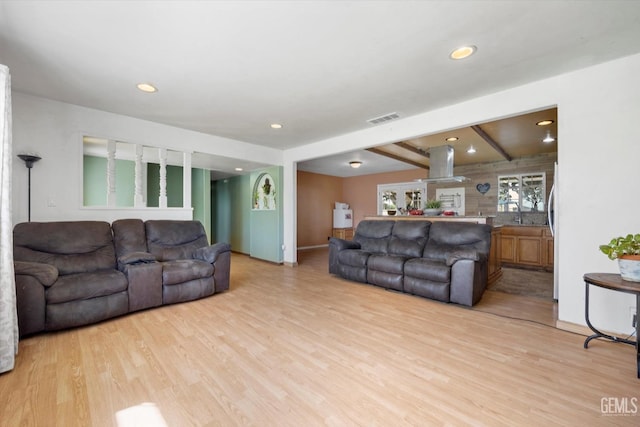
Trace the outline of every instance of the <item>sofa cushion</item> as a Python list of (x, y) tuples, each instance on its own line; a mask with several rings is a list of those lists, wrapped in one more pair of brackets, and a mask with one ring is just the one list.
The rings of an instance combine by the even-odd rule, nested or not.
[(405, 257), (387, 254), (372, 254), (367, 263), (367, 282), (376, 285), (389, 289), (403, 291), (403, 267), (407, 258)]
[(441, 261), (422, 258), (414, 258), (407, 261), (404, 266), (404, 273), (406, 277), (412, 277), (432, 281), (449, 283), (451, 278), (451, 268)]
[(373, 270), (402, 275), (403, 273), (403, 268), (405, 263), (408, 258), (406, 257), (392, 255), (382, 254), (372, 254), (369, 258), (367, 264), (368, 270)]
[(14, 261), (38, 262), (55, 266), (61, 275), (90, 272), (116, 268), (116, 259), (110, 223), (98, 221), (74, 221), (72, 222), (51, 222), (43, 223), (33, 222), (17, 224), (14, 228)]
[(79, 300), (83, 300), (115, 294), (127, 290), (128, 283), (125, 275), (119, 271), (115, 270), (103, 270), (87, 273), (81, 273), (59, 276), (57, 281), (52, 286), (48, 288), (45, 295), (48, 304), (55, 304)]
[(147, 220), (145, 224), (148, 251), (155, 256), (158, 261), (169, 261), (183, 259), (191, 259), (194, 252), (198, 249), (209, 245), (205, 230), (201, 223), (197, 221), (161, 220)]
[(423, 297), (443, 302), (450, 302), (451, 285), (447, 282), (434, 281), (405, 276), (403, 283), (403, 288), (404, 292)]
[(207, 262), (200, 260), (177, 260), (173, 261), (163, 261), (162, 280), (163, 285), (171, 285), (180, 284), (192, 280), (211, 277), (213, 275), (214, 269), (213, 265)]
[(391, 237), (388, 246), (388, 253), (410, 257), (421, 257), (429, 234), (429, 230), (431, 223), (427, 221), (397, 221), (393, 228)]
[(338, 257), (340, 265), (344, 265), (356, 267), (367, 267), (367, 261), (371, 254), (369, 252), (357, 249), (347, 249), (349, 250), (344, 250), (338, 253)]
[(360, 244), (361, 249), (367, 252), (374, 253), (386, 253), (389, 240), (395, 221), (383, 220), (363, 220), (358, 225), (353, 240), (354, 241)]
[(423, 257), (431, 259), (445, 261), (449, 258), (452, 259), (464, 252), (470, 257), (474, 251), (487, 255), (489, 251), (491, 239), (491, 226), (487, 225), (458, 222), (436, 222), (431, 225), (429, 233), (429, 238), (425, 246), (423, 253)]
[(112, 225), (114, 239), (114, 243), (117, 256), (121, 257), (132, 252), (147, 252), (147, 247), (144, 222), (139, 219), (121, 219), (113, 222)]

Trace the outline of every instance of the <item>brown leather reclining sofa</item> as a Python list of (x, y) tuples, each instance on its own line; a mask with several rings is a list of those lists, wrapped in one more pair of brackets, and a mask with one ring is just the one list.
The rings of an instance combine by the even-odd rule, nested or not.
[(125, 219), (112, 223), (98, 221), (39, 222), (19, 223), (14, 228), (14, 261), (19, 331), (22, 336), (44, 331), (58, 330), (94, 323), (135, 311), (162, 305), (198, 299), (229, 289), (230, 269), (230, 246), (224, 242), (209, 245), (203, 225), (197, 221)]

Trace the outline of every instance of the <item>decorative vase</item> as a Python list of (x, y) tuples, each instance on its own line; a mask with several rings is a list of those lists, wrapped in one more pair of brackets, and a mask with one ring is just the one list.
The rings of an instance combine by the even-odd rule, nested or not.
[(621, 277), (625, 280), (629, 281), (640, 282), (640, 255), (624, 255), (618, 259), (618, 264)]

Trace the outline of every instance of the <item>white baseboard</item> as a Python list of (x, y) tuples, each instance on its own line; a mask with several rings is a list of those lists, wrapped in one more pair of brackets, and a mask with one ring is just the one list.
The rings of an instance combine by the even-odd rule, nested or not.
[(306, 246), (302, 247), (298, 247), (298, 250), (303, 250), (314, 249), (319, 248), (328, 247), (328, 244), (324, 244), (322, 245)]

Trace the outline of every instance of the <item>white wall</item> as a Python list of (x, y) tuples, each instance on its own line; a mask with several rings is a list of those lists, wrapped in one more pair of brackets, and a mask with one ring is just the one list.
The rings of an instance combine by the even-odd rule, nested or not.
[[(13, 153), (36, 152), (43, 158), (32, 168), (31, 220), (36, 221), (91, 219), (112, 220), (125, 217), (138, 217), (144, 219), (168, 218), (166, 219), (191, 218), (191, 209), (94, 209), (82, 208), (82, 136), (87, 135), (184, 151), (193, 151), (253, 161), (264, 164), (280, 165), (282, 161), (281, 151), (242, 142), (186, 130), (142, 120), (13, 92)], [(26, 221), (28, 216), (27, 189), (27, 170), (23, 162), (14, 155), (13, 174), (13, 223)]]
[[(598, 246), (616, 235), (640, 232), (640, 200), (637, 185), (640, 180), (640, 126), (636, 123), (640, 117), (640, 54), (493, 94), (376, 127), (288, 150), (284, 154), (285, 177), (290, 178), (297, 161), (363, 148), (520, 114), (558, 105), (559, 218), (556, 248), (559, 252), (559, 321), (584, 325), (584, 293), (583, 274), (589, 272), (617, 272), (617, 265), (598, 251)], [(591, 321), (602, 329), (630, 334), (632, 330), (629, 320), (629, 307), (636, 307), (633, 296), (597, 289), (591, 295)], [(285, 263), (296, 263), (295, 222), (287, 220), (295, 217), (295, 191), (285, 192)]]

